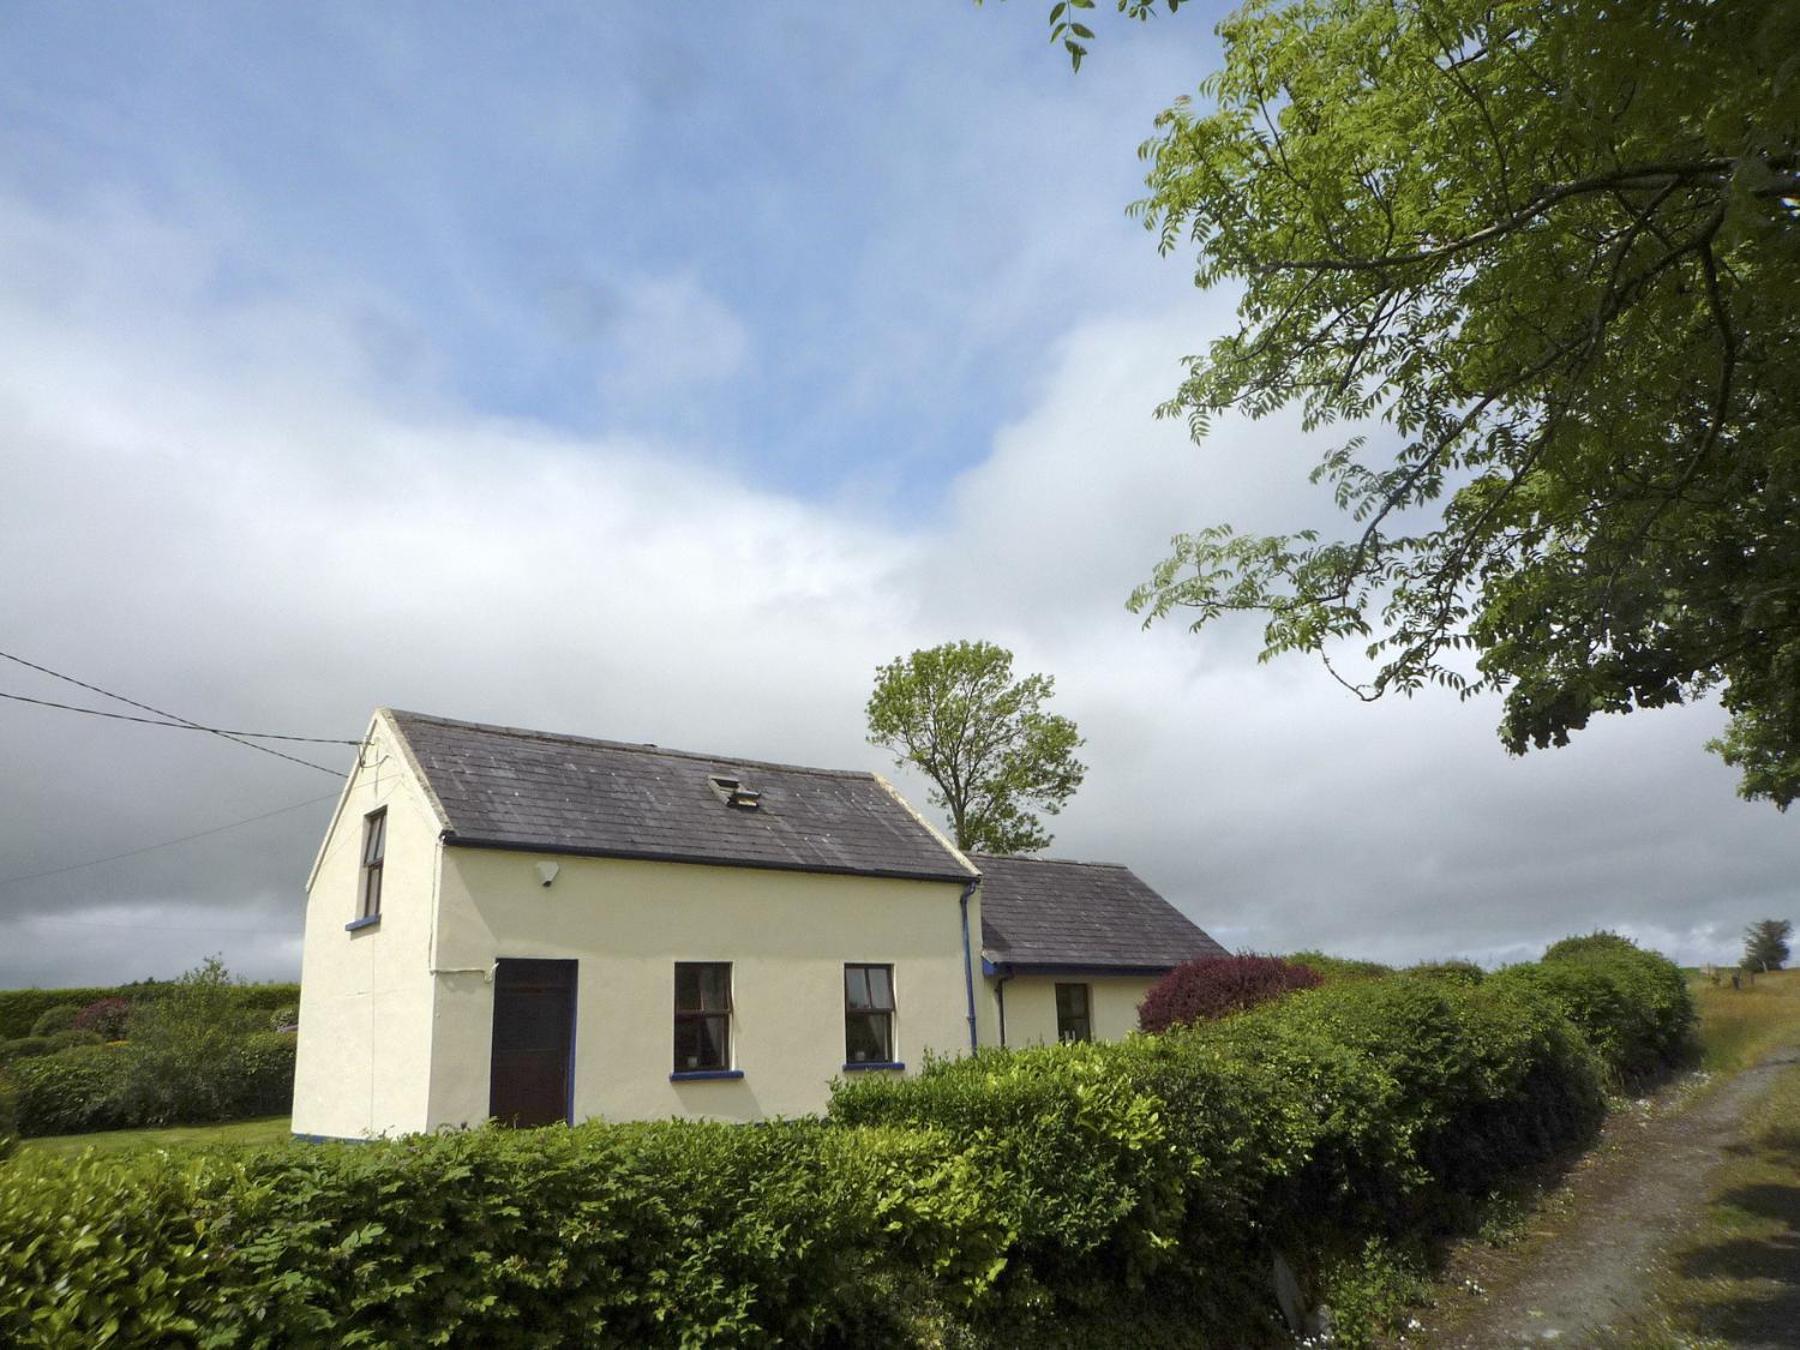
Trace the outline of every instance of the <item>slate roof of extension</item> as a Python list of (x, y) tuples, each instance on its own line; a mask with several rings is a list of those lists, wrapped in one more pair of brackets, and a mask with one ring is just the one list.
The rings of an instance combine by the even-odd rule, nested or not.
[(981, 900), (984, 955), (993, 965), (1019, 968), (1038, 966), (1085, 970), (1164, 970), (1195, 958), (1230, 954), (1123, 865), (970, 854), (970, 858), (983, 875)]
[[(906, 878), (967, 881), (974, 874), (878, 776), (673, 751), (655, 746), (559, 735), (388, 710), (449, 824), (445, 842), (462, 845)], [(730, 776), (761, 795), (754, 809), (728, 805), (708, 782), (712, 775)]]

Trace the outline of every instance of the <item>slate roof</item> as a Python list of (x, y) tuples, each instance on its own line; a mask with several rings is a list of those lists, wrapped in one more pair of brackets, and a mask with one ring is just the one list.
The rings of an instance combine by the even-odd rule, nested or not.
[(1043, 966), (1085, 970), (1165, 970), (1194, 958), (1230, 954), (1123, 865), (970, 854), (970, 859), (982, 873), (981, 904), (984, 956), (996, 966)]
[[(412, 712), (387, 710), (445, 818), (447, 844), (903, 878), (967, 881), (975, 874), (877, 775), (769, 763), (446, 719)], [(754, 810), (728, 805), (708, 783), (711, 775), (731, 776), (761, 794)]]

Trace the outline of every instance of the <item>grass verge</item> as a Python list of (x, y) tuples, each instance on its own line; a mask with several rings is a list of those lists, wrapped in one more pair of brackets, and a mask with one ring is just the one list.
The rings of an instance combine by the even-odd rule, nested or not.
[(220, 1124), (149, 1129), (137, 1129), (42, 1137), (20, 1140), (17, 1154), (77, 1155), (89, 1149), (110, 1153), (171, 1146), (217, 1144), (241, 1146), (260, 1146), (288, 1141), (291, 1137), (289, 1116), (283, 1115)]

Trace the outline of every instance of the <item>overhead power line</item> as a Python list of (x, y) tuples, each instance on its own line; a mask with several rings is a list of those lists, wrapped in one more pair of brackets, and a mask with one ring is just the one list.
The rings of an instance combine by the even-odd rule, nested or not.
[(0, 887), (6, 887), (120, 860), (180, 844), (241, 827), (322, 802), (335, 800), (338, 794), (331, 793), (171, 839), (118, 853), (28, 874), (0, 878)]
[(362, 742), (338, 738), (326, 738), (217, 728), (183, 722), (175, 722), (112, 712), (68, 704), (0, 691), (0, 698), (98, 717), (166, 728), (264, 740), (274, 740), (320, 744), (359, 746)]
[(250, 749), (341, 778), (345, 776), (342, 772), (257, 742), (254, 738), (359, 745), (358, 741), (333, 741), (326, 738), (279, 736), (273, 733), (238, 732), (208, 726), (127, 697), (1, 650), (1, 658), (154, 715), (164, 721), (156, 722), (40, 700), (17, 695), (0, 695), (6, 698), (91, 715), (183, 728), (217, 736)]

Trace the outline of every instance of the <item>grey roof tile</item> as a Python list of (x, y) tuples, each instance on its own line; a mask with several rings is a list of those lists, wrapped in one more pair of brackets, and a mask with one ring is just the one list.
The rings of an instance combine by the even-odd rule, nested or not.
[(970, 859), (982, 872), (981, 905), (984, 955), (995, 964), (1061, 966), (1089, 969), (1167, 969), (1193, 958), (1228, 955), (1227, 951), (1124, 866), (1019, 857), (971, 854)]
[[(411, 712), (388, 710), (448, 820), (451, 844), (923, 879), (972, 879), (962, 861), (873, 774), (808, 768), (459, 721)], [(727, 806), (707, 782), (715, 774), (737, 778), (762, 795), (755, 810)]]

